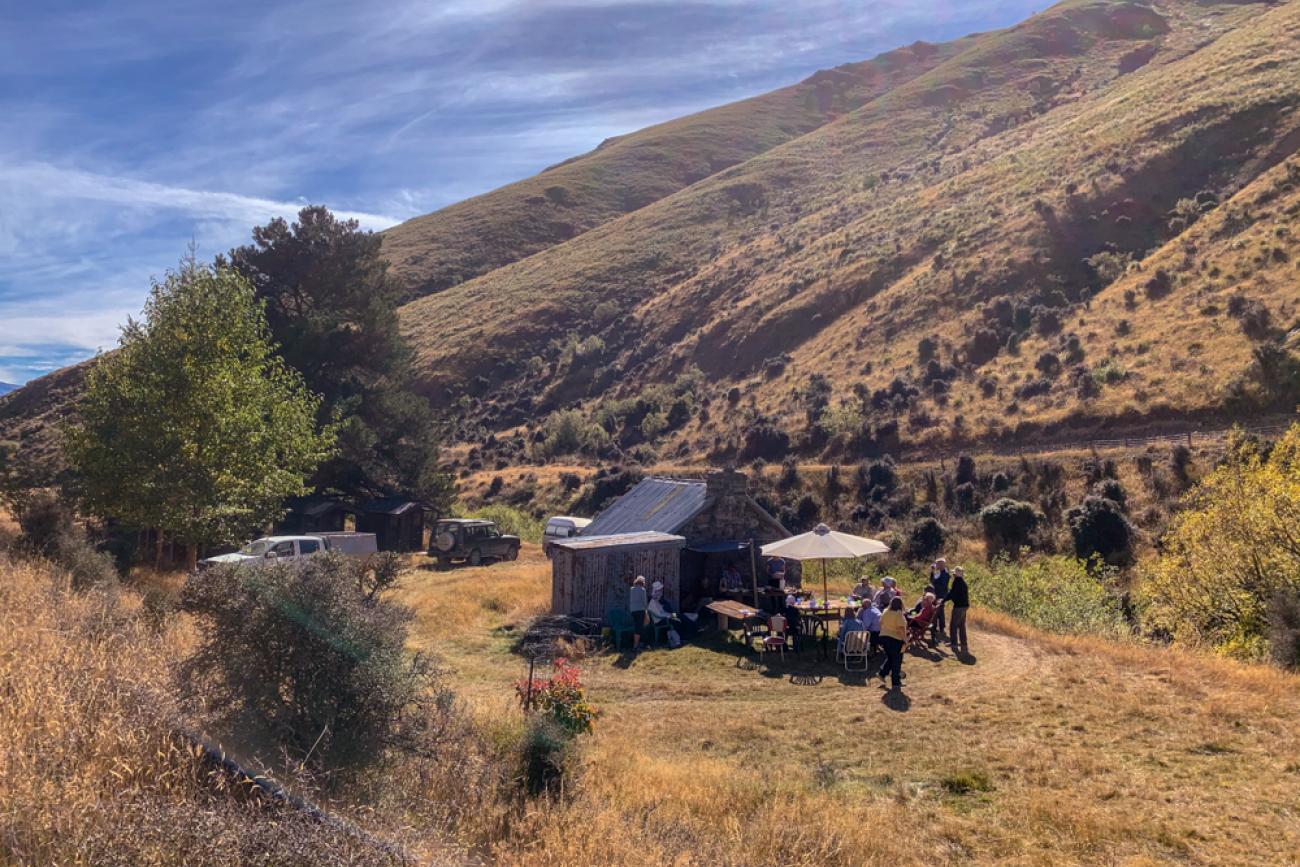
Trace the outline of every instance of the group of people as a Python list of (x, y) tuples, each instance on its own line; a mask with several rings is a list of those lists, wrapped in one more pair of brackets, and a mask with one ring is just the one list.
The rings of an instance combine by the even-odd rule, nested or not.
[[(954, 652), (964, 654), (969, 650), (966, 623), (970, 600), (963, 569), (959, 566), (949, 572), (946, 559), (940, 558), (931, 565), (929, 583), (919, 601), (910, 609), (906, 609), (895, 579), (887, 575), (878, 590), (864, 576), (850, 593), (863, 603), (857, 616), (846, 615), (841, 622), (838, 640), (842, 644), (849, 633), (862, 630), (869, 634), (868, 657), (882, 649), (886, 658), (878, 671), (882, 683), (889, 677), (894, 688), (901, 688), (903, 652), (911, 640), (923, 639), (928, 629), (931, 643), (937, 645), (941, 635), (947, 632), (948, 643)], [(951, 624), (945, 617), (951, 604)]]
[[(894, 688), (901, 688), (903, 655), (909, 642), (924, 639), (927, 631), (931, 645), (937, 645), (944, 636), (955, 653), (965, 654), (969, 651), (966, 622), (970, 602), (969, 589), (961, 566), (949, 571), (946, 558), (940, 558), (931, 565), (928, 585), (915, 605), (907, 610), (895, 578), (884, 576), (878, 589), (873, 587), (867, 577), (861, 578), (851, 591), (851, 596), (862, 603), (856, 614), (848, 614), (841, 620), (838, 638), (841, 648), (848, 633), (859, 631), (868, 632), (868, 658), (882, 651), (885, 658), (878, 672), (882, 683), (889, 679)], [(648, 589), (644, 576), (637, 576), (629, 589), (628, 607), (635, 629), (633, 634), (634, 650), (639, 650), (646, 625), (669, 625), (674, 631), (695, 632), (699, 627), (693, 616), (681, 616), (664, 595), (662, 582), (656, 580)], [(774, 611), (784, 616), (793, 639), (798, 641), (800, 613), (796, 596), (785, 588), (786, 563), (780, 557), (768, 559), (765, 570), (769, 590), (780, 589)], [(734, 562), (723, 565), (719, 581), (719, 595), (741, 598), (747, 591), (742, 573)]]
[(698, 628), (695, 615), (680, 616), (670, 600), (664, 596), (664, 584), (657, 580), (651, 584), (648, 593), (645, 576), (637, 575), (629, 590), (628, 609), (635, 628), (633, 635), (633, 650), (638, 652), (646, 625), (658, 626), (663, 625), (669, 628), (669, 645), (680, 642), (682, 634), (693, 634)]

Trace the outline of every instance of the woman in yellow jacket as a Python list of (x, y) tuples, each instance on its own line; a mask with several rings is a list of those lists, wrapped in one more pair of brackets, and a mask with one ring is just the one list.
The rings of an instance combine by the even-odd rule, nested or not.
[(907, 633), (907, 623), (901, 596), (895, 596), (891, 601), (887, 610), (880, 617), (880, 640), (886, 655), (886, 659), (879, 673), (882, 683), (888, 675), (892, 677), (892, 689), (900, 689), (902, 684), (902, 665), (903, 649)]

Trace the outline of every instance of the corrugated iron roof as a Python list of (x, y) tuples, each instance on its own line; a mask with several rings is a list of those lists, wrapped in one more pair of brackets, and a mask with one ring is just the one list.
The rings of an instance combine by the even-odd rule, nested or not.
[(704, 482), (658, 478), (647, 478), (640, 482), (598, 515), (582, 532), (582, 537), (648, 532), (674, 533), (702, 510), (706, 501), (706, 486)]
[(659, 532), (640, 532), (599, 536), (580, 536), (552, 542), (553, 546), (573, 550), (586, 550), (633, 546), (644, 546), (669, 543), (680, 547), (685, 545), (685, 537)]
[(420, 504), (400, 497), (391, 497), (369, 500), (361, 505), (362, 511), (369, 514), (377, 514), (400, 515), (414, 508), (418, 508)]

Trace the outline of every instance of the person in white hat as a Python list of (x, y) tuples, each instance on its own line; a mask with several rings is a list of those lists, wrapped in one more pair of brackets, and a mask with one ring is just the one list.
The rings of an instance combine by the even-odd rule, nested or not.
[(899, 595), (896, 584), (896, 580), (893, 577), (887, 576), (882, 579), (882, 584), (881, 589), (877, 592), (873, 601), (876, 607), (883, 612), (887, 610), (892, 599)]

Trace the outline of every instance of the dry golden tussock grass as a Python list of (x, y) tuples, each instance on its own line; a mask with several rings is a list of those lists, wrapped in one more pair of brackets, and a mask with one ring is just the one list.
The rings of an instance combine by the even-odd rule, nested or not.
[(169, 664), (184, 648), (180, 629), (155, 627), (130, 596), (75, 595), (48, 568), (9, 561), (0, 556), (0, 863), (101, 865), (246, 864), (362, 864), (391, 862), (389, 855), (247, 794), (196, 754), (170, 724), (177, 710), (171, 695)]
[[(532, 809), (492, 851), (503, 863), (834, 864), (987, 863), (1012, 864), (1286, 864), (1300, 847), (1295, 791), (1300, 782), (1300, 679), (1273, 669), (1245, 666), (1191, 652), (1044, 634), (993, 612), (974, 612), (973, 664), (966, 666), (943, 651), (907, 658), (906, 702), (888, 701), (876, 684), (814, 662), (812, 653), (756, 670), (733, 648), (713, 638), (675, 651), (649, 651), (633, 659), (605, 652), (581, 661), (591, 697), (605, 711), (583, 757), (584, 776), (568, 801)], [(421, 612), (415, 642), (439, 652), (454, 667), (457, 687), (484, 719), (501, 728), (517, 717), (510, 690), (524, 666), (508, 649), (525, 617), (546, 607), (550, 572), (538, 552), (529, 549), (517, 564), (408, 575), (405, 598)]]

